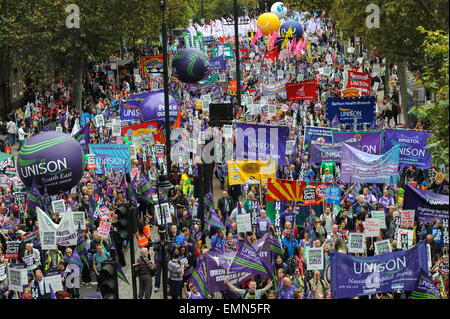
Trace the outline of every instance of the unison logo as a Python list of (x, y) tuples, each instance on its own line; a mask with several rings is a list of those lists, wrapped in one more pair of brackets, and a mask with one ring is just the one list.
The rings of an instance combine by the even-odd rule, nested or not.
[(358, 262), (353, 264), (353, 270), (355, 274), (361, 274), (387, 271), (392, 272), (397, 272), (402, 270), (406, 268), (406, 258), (405, 256), (401, 258), (391, 259), (387, 261), (380, 263)]
[(57, 174), (64, 171), (68, 169), (67, 160), (65, 157), (62, 160), (58, 159), (54, 161), (46, 161), (46, 159), (42, 159), (39, 163), (35, 163), (30, 165), (26, 165), (22, 166), (23, 162), (27, 161), (20, 161), (20, 169), (21, 175), (25, 178), (31, 177), (33, 176), (42, 175), (46, 174), (51, 175)]

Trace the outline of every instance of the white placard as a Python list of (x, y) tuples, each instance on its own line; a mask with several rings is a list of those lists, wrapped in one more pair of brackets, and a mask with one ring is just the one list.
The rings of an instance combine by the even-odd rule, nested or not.
[(120, 123), (118, 124), (112, 124), (112, 136), (115, 137), (120, 137), (122, 133), (121, 131), (121, 127), (122, 128)]
[(107, 222), (103, 220), (101, 220), (99, 226), (98, 231), (98, 235), (99, 237), (108, 238), (110, 232), (111, 224), (112, 223)]
[(408, 229), (398, 228), (397, 231), (397, 240), (398, 242), (397, 247), (398, 249), (407, 250), (413, 247), (413, 231), (412, 229)]
[(295, 140), (287, 140), (286, 143), (286, 153), (287, 155), (291, 155), (295, 144)]
[(237, 231), (240, 233), (252, 232), (251, 221), (251, 214), (249, 213), (245, 213), (247, 214), (237, 214), (236, 217)]
[(75, 228), (77, 231), (77, 233), (79, 229), (84, 230), (86, 229), (85, 218), (85, 212), (81, 211), (74, 211), (70, 213), (72, 214)]
[(379, 222), (380, 229), (386, 229), (386, 225), (385, 216), (386, 216), (384, 211), (371, 211), (371, 217), (378, 220)]
[(232, 125), (225, 125), (227, 124), (223, 125), (223, 137), (226, 138), (232, 138), (233, 136), (233, 134)]
[(380, 233), (380, 225), (378, 219), (372, 218), (366, 218), (363, 222), (364, 229), (364, 233), (366, 237), (379, 237)]
[(375, 92), (375, 94), (378, 90), (379, 86), (379, 82), (374, 82), (374, 84), (372, 88), (372, 92)]
[(27, 279), (27, 269), (23, 269), (15, 268), (9, 265), (8, 270), (8, 285), (10, 290), (14, 290), (19, 292), (23, 292), (23, 286), (28, 284)]
[[(65, 200), (63, 199), (59, 200), (53, 200), (51, 203), (53, 211), (53, 213), (64, 214), (64, 213), (66, 209), (65, 204)], [(59, 216), (62, 218), (62, 215)]]
[(130, 159), (135, 159), (137, 158), (137, 154), (136, 147), (134, 144), (131, 144), (130, 147)]
[(284, 71), (282, 70), (278, 70), (277, 73), (277, 78), (280, 80), (284, 78)]
[(62, 283), (61, 276), (62, 275), (56, 274), (58, 275), (48, 276), (44, 277), (45, 290), (46, 292), (50, 292), (50, 290), (49, 286), (50, 284), (54, 293), (55, 293), (58, 291), (64, 290)]
[(364, 234), (362, 233), (351, 233), (349, 234), (348, 245), (348, 252), (353, 253), (364, 253)]
[(297, 81), (303, 81), (304, 80), (304, 76), (303, 73), (299, 73), (297, 76)]
[(355, 49), (354, 47), (348, 47), (347, 52), (350, 54), (354, 54), (352, 53), (356, 50)]
[(319, 247), (317, 248), (309, 248), (308, 251), (307, 266), (307, 270), (323, 270), (324, 268), (323, 248)]
[(226, 78), (225, 74), (219, 74), (219, 82), (226, 82)]
[(105, 123), (103, 114), (100, 114), (95, 116), (95, 120), (98, 128), (99, 127), (105, 126)]

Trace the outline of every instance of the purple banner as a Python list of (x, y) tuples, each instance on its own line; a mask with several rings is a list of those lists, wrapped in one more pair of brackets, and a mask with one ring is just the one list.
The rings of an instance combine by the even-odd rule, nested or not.
[(247, 272), (240, 272), (228, 271), (231, 265), (237, 252), (228, 252), (210, 251), (206, 254), (207, 268), (208, 290), (209, 294), (220, 291), (228, 290), (228, 286), (223, 282), (227, 276), (230, 283), (236, 286), (241, 283), (248, 280), (254, 276), (254, 274)]
[(333, 139), (334, 143), (345, 143), (364, 152), (372, 154), (382, 154), (382, 132), (343, 132), (333, 131)]
[(398, 184), (398, 178), (399, 146), (396, 146), (386, 153), (382, 155), (375, 155), (363, 152), (346, 144), (345, 143), (342, 147), (341, 181), (345, 183), (375, 183)]
[(419, 169), (426, 169), (431, 167), (431, 157), (428, 151), (425, 147), (427, 144), (427, 138), (432, 134), (427, 132), (423, 132), (400, 130), (385, 130), (385, 151), (389, 150), (396, 145), (400, 145), (400, 152), (399, 165), (400, 167), (414, 165)]
[(239, 272), (250, 272), (256, 275), (259, 274), (265, 276), (270, 276), (267, 271), (263, 263), (259, 254), (251, 244), (245, 239), (244, 243), (239, 249), (229, 269), (229, 270)]
[(310, 149), (310, 161), (314, 163), (320, 163), (324, 161), (330, 161), (338, 163), (342, 163), (342, 146), (329, 145), (325, 145), (311, 144)]
[(289, 131), (288, 127), (274, 126), (252, 125), (240, 123), (236, 123), (236, 159), (239, 160), (245, 159), (254, 160), (258, 159), (263, 160), (270, 158), (275, 160), (278, 164), (282, 164), (286, 165), (286, 142)]
[(331, 286), (333, 299), (348, 298), (379, 293), (386, 293), (399, 290), (402, 291), (410, 291), (414, 289), (416, 281), (419, 275), (421, 270), (427, 270), (427, 256), (426, 241), (421, 241), (411, 249), (382, 254), (370, 257), (358, 257), (345, 254), (335, 251), (331, 251)]
[(439, 289), (438, 290), (433, 281), (430, 277), (427, 272), (421, 270), (414, 289), (410, 295), (409, 299), (442, 299)]
[(217, 57), (213, 57), (209, 59), (210, 69), (210, 70), (217, 71), (226, 71), (226, 67), (227, 67), (225, 59), (223, 56), (219, 56)]

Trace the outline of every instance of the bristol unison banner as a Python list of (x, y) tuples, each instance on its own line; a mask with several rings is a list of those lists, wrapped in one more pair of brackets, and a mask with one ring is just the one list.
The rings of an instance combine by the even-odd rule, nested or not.
[(402, 130), (385, 130), (385, 151), (389, 150), (396, 145), (400, 145), (399, 167), (414, 165), (419, 169), (426, 169), (431, 167), (431, 157), (428, 151), (425, 147), (427, 144), (427, 138), (432, 134), (427, 132), (422, 132)]
[(262, 160), (271, 158), (279, 164), (286, 164), (286, 142), (289, 130), (288, 127), (275, 126), (253, 125), (238, 123), (236, 125), (236, 159), (241, 160), (245, 159), (252, 160)]
[(405, 291), (410, 291), (414, 289), (416, 282), (421, 270), (427, 270), (427, 256), (426, 241), (421, 241), (411, 249), (382, 254), (369, 257), (358, 257), (345, 254), (335, 251), (331, 252), (331, 280), (332, 298), (348, 298), (359, 296), (390, 292), (398, 290)]
[(124, 168), (127, 174), (130, 172), (130, 148), (128, 144), (91, 144), (90, 149), (91, 153), (95, 154), (95, 159), (97, 167), (95, 171), (98, 175), (102, 173), (102, 166), (108, 173), (112, 168), (114, 172), (115, 171), (122, 171)]
[(353, 124), (356, 118), (358, 124), (364, 123), (371, 124), (375, 116), (375, 97), (369, 96), (362, 96), (364, 97), (352, 98), (335, 98), (337, 97), (328, 98), (327, 103), (327, 109), (326, 118), (330, 121), (332, 121), (336, 113), (338, 116), (339, 122), (343, 124)]
[(333, 133), (331, 128), (326, 128), (316, 127), (306, 126), (305, 129), (305, 134), (303, 148), (305, 145), (316, 144), (316, 145), (323, 144), (332, 144), (333, 142)]
[(341, 181), (345, 183), (384, 183), (388, 184), (392, 182), (394, 184), (398, 184), (399, 145), (396, 146), (389, 151), (382, 155), (375, 155), (363, 152), (344, 143), (342, 147)]

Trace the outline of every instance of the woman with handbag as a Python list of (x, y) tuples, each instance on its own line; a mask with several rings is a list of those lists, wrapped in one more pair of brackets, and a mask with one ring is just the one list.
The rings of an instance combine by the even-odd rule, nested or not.
[(144, 247), (145, 248), (141, 248), (141, 255), (139, 259), (139, 294), (138, 298), (143, 299), (145, 293), (145, 299), (151, 299), (152, 289), (152, 278), (155, 274), (156, 270), (156, 265), (150, 260), (149, 256), (148, 249)]

